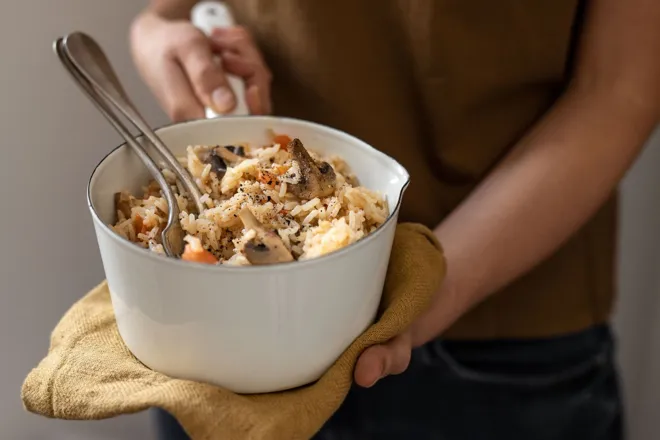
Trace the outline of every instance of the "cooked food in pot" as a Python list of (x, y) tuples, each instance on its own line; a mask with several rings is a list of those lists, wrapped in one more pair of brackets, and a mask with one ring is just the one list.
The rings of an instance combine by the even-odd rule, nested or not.
[[(190, 172), (201, 191), (206, 209), (198, 215), (191, 201), (170, 170), (163, 168), (163, 173), (175, 192), (181, 212), (180, 221), (186, 235), (186, 248), (181, 259), (208, 264), (253, 265), (273, 264), (313, 258), (338, 250), (360, 239), (380, 226), (390, 214), (387, 202), (382, 195), (361, 186), (340, 157), (322, 157), (306, 149), (300, 140), (278, 135), (272, 144), (264, 147), (242, 146), (190, 146), (181, 162)], [(159, 236), (167, 221), (168, 207), (158, 185), (153, 181), (144, 189), (141, 198), (124, 191), (115, 195), (116, 221), (112, 227), (115, 232), (130, 241), (158, 253), (165, 254)]]

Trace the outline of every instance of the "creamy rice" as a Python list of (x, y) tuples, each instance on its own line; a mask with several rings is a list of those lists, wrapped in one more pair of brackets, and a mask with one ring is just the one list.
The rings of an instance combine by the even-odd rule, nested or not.
[[(170, 170), (163, 168), (163, 172), (176, 195), (181, 212), (180, 221), (186, 235), (186, 252), (184, 258), (202, 262), (236, 265), (250, 265), (249, 252), (246, 257), (246, 247), (258, 234), (258, 229), (244, 225), (242, 211), (247, 208), (265, 230), (275, 232), (294, 260), (310, 259), (338, 250), (360, 239), (380, 226), (390, 214), (387, 202), (381, 194), (360, 186), (344, 161), (337, 156), (321, 157), (312, 151), (307, 150), (313, 161), (324, 173), (323, 166), (329, 164), (334, 172), (333, 186), (319, 196), (304, 190), (309, 181), (305, 174), (305, 165), (291, 152), (295, 149), (285, 136), (277, 136), (273, 144), (263, 147), (244, 145), (240, 147), (189, 146), (185, 157), (179, 159), (194, 178), (202, 194), (206, 210), (198, 215), (183, 188)], [(117, 221), (112, 227), (117, 234), (142, 247), (164, 254), (160, 234), (167, 221), (167, 204), (157, 184), (152, 181), (144, 190), (140, 198), (124, 192), (117, 196)], [(218, 157), (210, 158), (219, 147), (240, 153), (241, 158), (234, 163), (223, 161), (227, 171), (218, 168)], [(201, 259), (185, 257), (192, 254), (205, 256)]]

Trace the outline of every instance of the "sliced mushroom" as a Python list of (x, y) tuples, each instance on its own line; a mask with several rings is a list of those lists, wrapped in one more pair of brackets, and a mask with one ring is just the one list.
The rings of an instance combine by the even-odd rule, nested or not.
[(233, 151), (242, 151), (237, 149), (237, 147), (222, 147), (218, 146), (212, 150), (214, 154), (220, 157), (228, 164), (235, 165), (240, 162), (244, 160), (244, 157)]
[(290, 192), (301, 199), (310, 200), (316, 197), (327, 197), (334, 193), (336, 186), (336, 176), (334, 170), (331, 165), (326, 162), (317, 162), (311, 157), (299, 139), (294, 139), (288, 144), (287, 148), (299, 165), (301, 175), (298, 183), (289, 185)]
[(208, 154), (204, 162), (211, 165), (211, 171), (217, 174), (220, 179), (226, 172), (227, 166), (223, 159), (212, 151), (208, 153)]
[(203, 163), (211, 165), (211, 170), (220, 178), (222, 178), (226, 172), (228, 166), (235, 165), (243, 160), (244, 160), (245, 153), (243, 147), (227, 146), (223, 147), (219, 146), (207, 151), (198, 154), (198, 157)]
[(248, 208), (244, 208), (240, 213), (239, 216), (245, 228), (256, 231), (256, 236), (247, 242), (244, 247), (245, 255), (249, 262), (254, 265), (264, 265), (290, 262), (294, 260), (293, 257), (284, 244), (279, 236), (276, 232), (267, 230), (256, 218)]
[(231, 146), (226, 146), (224, 147), (233, 153), (241, 157), (245, 157), (245, 151), (244, 147), (240, 146), (233, 146), (229, 145)]
[(132, 210), (130, 204), (130, 200), (131, 200), (129, 195), (123, 192), (119, 192), (114, 194), (115, 210), (120, 211), (124, 216), (127, 219), (131, 218), (131, 212)]

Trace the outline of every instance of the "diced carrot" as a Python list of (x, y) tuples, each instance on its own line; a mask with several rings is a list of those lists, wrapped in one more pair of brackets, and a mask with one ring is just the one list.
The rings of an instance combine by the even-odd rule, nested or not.
[(274, 143), (276, 144), (280, 144), (280, 146), (283, 150), (287, 150), (287, 145), (291, 142), (291, 138), (289, 136), (285, 135), (275, 135), (274, 138)]
[(267, 185), (272, 188), (274, 188), (278, 180), (274, 174), (267, 171), (261, 170), (257, 176), (257, 180)]
[(191, 248), (190, 245), (186, 244), (184, 251), (181, 257), (183, 260), (188, 261), (201, 263), (208, 264), (217, 264), (218, 260), (212, 253), (206, 250), (196, 251)]
[(277, 167), (276, 170), (279, 175), (283, 175), (284, 174), (289, 170), (290, 166), (285, 165), (281, 165)]

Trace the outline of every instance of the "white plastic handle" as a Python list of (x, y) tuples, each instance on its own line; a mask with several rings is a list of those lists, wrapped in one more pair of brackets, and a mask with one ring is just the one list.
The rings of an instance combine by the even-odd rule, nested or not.
[[(198, 2), (191, 11), (191, 23), (209, 37), (214, 29), (233, 26), (235, 22), (230, 10), (224, 3), (213, 1)], [(248, 115), (249, 111), (245, 99), (245, 87), (242, 79), (232, 75), (227, 75), (228, 81), (236, 97), (236, 108), (230, 113), (233, 115)], [(206, 118), (212, 118), (220, 116), (211, 109), (206, 108)]]

